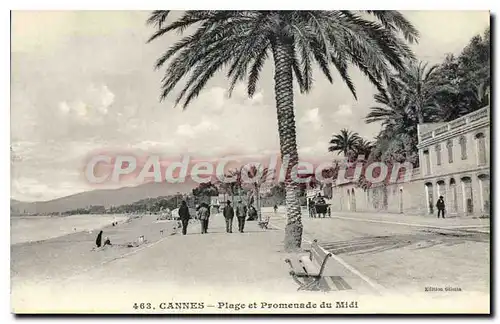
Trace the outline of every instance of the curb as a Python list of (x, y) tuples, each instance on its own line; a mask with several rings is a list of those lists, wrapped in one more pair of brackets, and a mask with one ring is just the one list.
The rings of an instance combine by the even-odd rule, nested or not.
[[(327, 250), (322, 246), (318, 242), (318, 246), (326, 253), (331, 253), (333, 259), (339, 263), (352, 273), (357, 276), (365, 282), (380, 295), (384, 295), (387, 291), (387, 289), (373, 280), (364, 275), (354, 267), (350, 265), (339, 256)], [(308, 242), (306, 243), (312, 244), (312, 240), (310, 240), (308, 234), (303, 234), (302, 238), (303, 242)], [(275, 228), (275, 229), (284, 230), (284, 229), (272, 223), (270, 218), (269, 226)]]

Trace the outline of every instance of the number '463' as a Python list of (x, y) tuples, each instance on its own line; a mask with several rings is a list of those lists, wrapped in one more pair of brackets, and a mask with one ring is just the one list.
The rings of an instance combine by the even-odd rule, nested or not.
[(150, 309), (152, 308), (151, 303), (134, 303), (133, 308), (137, 310), (140, 309), (140, 310), (145, 309)]

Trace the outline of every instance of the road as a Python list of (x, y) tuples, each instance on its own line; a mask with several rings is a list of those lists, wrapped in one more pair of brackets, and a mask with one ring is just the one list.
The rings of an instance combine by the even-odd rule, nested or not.
[[(303, 217), (304, 231), (304, 238), (308, 240), (317, 239), (324, 248), (332, 252), (369, 279), (387, 289), (412, 293), (425, 291), (426, 287), (447, 288), (470, 292), (489, 293), (490, 271), (490, 244), (489, 225), (470, 225), (478, 222), (456, 219), (439, 220), (414, 217), (396, 218), (392, 215), (363, 215), (335, 214), (330, 218), (315, 218)], [(278, 228), (283, 228), (285, 224), (284, 213), (272, 213), (271, 223)]]

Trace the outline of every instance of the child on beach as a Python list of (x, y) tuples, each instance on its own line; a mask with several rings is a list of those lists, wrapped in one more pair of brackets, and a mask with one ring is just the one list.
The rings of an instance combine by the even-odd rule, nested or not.
[(105, 241), (103, 245), (103, 247), (107, 245), (111, 245), (110, 246), (112, 245), (110, 241), (109, 237), (105, 237)]

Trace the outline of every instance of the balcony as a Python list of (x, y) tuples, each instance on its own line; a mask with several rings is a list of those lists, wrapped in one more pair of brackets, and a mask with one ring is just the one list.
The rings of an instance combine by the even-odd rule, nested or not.
[(454, 120), (449, 122), (445, 125), (439, 127), (431, 131), (429, 131), (420, 135), (420, 141), (424, 141), (429, 139), (434, 138), (440, 135), (448, 132), (465, 125), (474, 123), (481, 119), (485, 119), (489, 118), (489, 106), (486, 107)]

